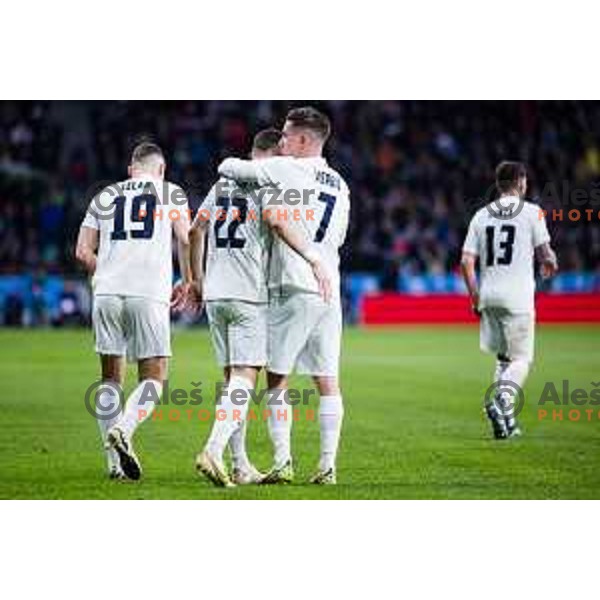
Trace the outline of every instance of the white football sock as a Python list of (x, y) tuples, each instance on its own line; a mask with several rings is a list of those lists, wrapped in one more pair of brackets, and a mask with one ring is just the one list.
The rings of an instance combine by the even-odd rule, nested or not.
[[(503, 374), (502, 380), (512, 382), (518, 386), (522, 390), (529, 371), (530, 365), (529, 361), (516, 359), (510, 362)], [(515, 420), (514, 409), (514, 405), (519, 399), (517, 390), (506, 384), (506, 390), (500, 394), (501, 407), (506, 416), (509, 427), (514, 426)]]
[(330, 469), (335, 469), (335, 464), (340, 435), (344, 409), (341, 395), (333, 395), (331, 396), (321, 396), (319, 409), (321, 452), (319, 468), (323, 471), (327, 471)]
[(118, 392), (115, 390), (119, 385), (111, 381), (106, 390), (100, 385), (96, 397), (96, 405), (95, 410), (102, 441), (102, 445), (105, 453), (109, 472), (115, 467), (119, 466), (118, 456), (114, 449), (106, 449), (105, 446), (107, 439), (107, 431), (118, 421), (121, 414), (121, 408), (117, 406), (120, 400)]
[(246, 450), (246, 439), (247, 421), (244, 421), (233, 433), (230, 438), (229, 443), (233, 465), (236, 469), (248, 470), (251, 465)]
[(514, 383), (522, 389), (529, 372), (530, 364), (527, 360), (517, 359), (511, 361), (503, 374), (503, 379)]
[[(292, 406), (285, 401), (283, 391), (279, 389), (274, 389), (267, 392), (267, 396), (269, 403), (267, 407), (270, 412), (268, 423), (269, 434), (273, 445), (274, 455), (274, 466), (277, 468), (281, 467), (287, 462), (291, 460), (291, 436)], [(270, 402), (273, 397), (273, 403)]]
[(162, 386), (161, 382), (151, 379), (146, 379), (141, 382), (128, 397), (123, 414), (118, 424), (127, 436), (132, 436), (138, 426), (150, 416), (161, 397), (162, 390)]
[(224, 414), (224, 418), (217, 419), (215, 413), (215, 419), (206, 447), (207, 451), (220, 462), (225, 448), (233, 433), (239, 429), (246, 417), (250, 399), (250, 392), (253, 388), (252, 383), (244, 377), (232, 376), (226, 388), (222, 391), (221, 403), (216, 405), (215, 409), (216, 413), (220, 411), (220, 415)]

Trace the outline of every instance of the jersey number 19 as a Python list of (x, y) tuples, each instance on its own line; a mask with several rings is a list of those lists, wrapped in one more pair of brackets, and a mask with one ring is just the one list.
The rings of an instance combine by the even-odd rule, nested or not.
[[(152, 238), (154, 231), (154, 216), (157, 200), (155, 196), (151, 194), (141, 194), (132, 199), (130, 219), (132, 222), (143, 223), (143, 229), (133, 229), (129, 232), (132, 239), (148, 239)], [(114, 213), (114, 228), (111, 234), (111, 239), (117, 241), (127, 239), (127, 232), (124, 227), (124, 213), (126, 198), (125, 196), (120, 196), (114, 199), (115, 212)], [(142, 211), (142, 204), (146, 205)]]

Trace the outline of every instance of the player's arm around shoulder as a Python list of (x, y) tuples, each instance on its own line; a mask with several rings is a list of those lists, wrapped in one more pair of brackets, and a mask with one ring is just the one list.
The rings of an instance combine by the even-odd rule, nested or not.
[(218, 168), (218, 172), (220, 176), (240, 182), (246, 182), (253, 183), (263, 186), (281, 184), (285, 177), (287, 171), (295, 168), (296, 164), (292, 157), (273, 157), (253, 160), (234, 158), (230, 157), (221, 162)]

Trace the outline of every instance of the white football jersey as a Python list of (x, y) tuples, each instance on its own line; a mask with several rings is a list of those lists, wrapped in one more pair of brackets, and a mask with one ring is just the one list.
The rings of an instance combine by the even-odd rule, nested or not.
[(268, 299), (266, 276), (270, 241), (270, 233), (262, 218), (261, 208), (263, 193), (257, 186), (240, 185), (223, 177), (210, 191), (199, 209), (199, 217), (208, 221), (208, 235), (206, 269), (204, 292), (206, 300), (221, 300), (234, 299), (257, 303), (266, 303)]
[[(471, 221), (462, 251), (479, 256), (480, 268), (480, 308), (499, 307), (516, 312), (534, 312), (535, 277), (534, 272), (534, 248), (550, 241), (545, 219), (539, 206), (527, 201), (521, 201), (516, 197), (505, 197), (503, 201), (503, 205), (516, 207), (518, 214), (511, 216), (507, 213), (503, 213), (500, 219), (497, 215), (497, 205), (493, 203), (479, 210)], [(520, 202), (524, 202), (519, 213)]]
[(91, 202), (81, 226), (99, 230), (99, 243), (96, 272), (93, 278), (93, 288), (96, 295), (113, 295), (145, 297), (164, 302), (169, 302), (173, 283), (172, 262), (172, 227), (175, 220), (182, 219), (189, 222), (189, 210), (186, 195), (180, 187), (162, 180), (145, 177), (131, 179), (116, 183), (102, 190)]
[[(264, 209), (274, 211), (287, 209), (290, 225), (301, 227), (309, 240), (318, 248), (332, 280), (333, 289), (338, 293), (340, 288), (339, 265), (339, 250), (346, 236), (350, 211), (349, 188), (341, 176), (329, 166), (323, 157), (298, 158), (288, 157), (275, 157), (253, 162), (257, 183), (263, 186), (277, 186), (281, 192), (277, 198), (274, 194), (265, 196)], [(318, 286), (309, 264), (275, 235), (269, 264), (268, 285), (272, 292), (285, 287), (305, 291), (318, 293)]]

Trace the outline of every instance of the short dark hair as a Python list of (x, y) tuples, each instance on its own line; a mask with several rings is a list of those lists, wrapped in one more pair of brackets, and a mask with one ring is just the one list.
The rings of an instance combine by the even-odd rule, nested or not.
[(145, 162), (148, 158), (152, 156), (156, 156), (163, 160), (164, 160), (164, 155), (161, 149), (157, 144), (150, 142), (142, 142), (137, 144), (133, 150), (131, 158), (131, 163), (141, 163)]
[(496, 167), (496, 184), (500, 193), (504, 193), (508, 192), (517, 185), (519, 179), (527, 176), (527, 170), (525, 164), (520, 162), (508, 161), (503, 161)]
[(268, 128), (260, 131), (254, 136), (252, 150), (267, 151), (272, 150), (277, 147), (282, 137), (282, 132), (274, 128)]
[(310, 106), (293, 109), (289, 111), (286, 118), (293, 126), (308, 129), (315, 133), (325, 142), (331, 134), (331, 123), (329, 117), (315, 108)]

